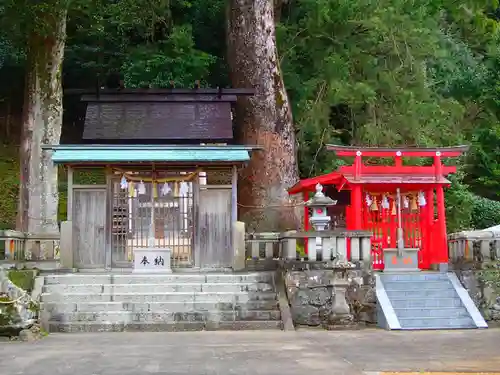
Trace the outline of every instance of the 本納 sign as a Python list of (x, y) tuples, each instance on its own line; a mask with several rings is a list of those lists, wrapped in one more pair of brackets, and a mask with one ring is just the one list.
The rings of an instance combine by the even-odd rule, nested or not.
[(165, 248), (137, 248), (133, 249), (134, 259), (134, 272), (139, 273), (171, 273), (171, 267), (170, 262), (171, 258), (171, 249)]

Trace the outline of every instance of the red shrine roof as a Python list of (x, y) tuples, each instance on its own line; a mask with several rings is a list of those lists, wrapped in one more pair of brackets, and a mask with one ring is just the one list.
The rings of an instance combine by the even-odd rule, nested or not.
[(329, 144), (325, 147), (329, 151), (334, 151), (337, 156), (355, 156), (357, 152), (361, 152), (364, 157), (394, 157), (399, 152), (401, 157), (432, 157), (437, 155), (443, 157), (457, 157), (468, 151), (469, 146), (465, 145), (449, 147), (432, 147), (428, 148), (416, 147), (387, 148), (381, 147), (372, 147), (352, 146), (334, 145)]
[(437, 179), (433, 176), (419, 175), (390, 175), (362, 175), (357, 179), (352, 175), (345, 174), (344, 177), (347, 182), (351, 184), (385, 184), (383, 185), (392, 184), (449, 184), (451, 183), (447, 178), (441, 177)]
[(382, 185), (387, 187), (389, 185), (402, 185), (406, 187), (410, 185), (414, 186), (429, 185), (448, 185), (452, 183), (447, 178), (443, 177), (436, 178), (435, 176), (429, 175), (415, 175), (393, 174), (363, 174), (357, 179), (351, 174), (345, 174), (337, 172), (333, 172), (328, 174), (318, 176), (301, 180), (291, 187), (288, 191), (290, 195), (314, 191), (317, 184), (326, 185), (336, 185), (339, 189), (343, 184), (350, 185), (359, 184)]
[(314, 191), (315, 187), (318, 183), (322, 185), (335, 185), (341, 182), (344, 177), (342, 173), (337, 172), (333, 172), (326, 174), (301, 180), (289, 189), (288, 192), (291, 195), (296, 194), (307, 191)]
[[(336, 171), (327, 174), (301, 180), (287, 191), (291, 195), (306, 192), (314, 191), (317, 184), (326, 185), (336, 185), (338, 189), (357, 184), (364, 184), (371, 185), (370, 189), (388, 187), (420, 188), (424, 185), (448, 185), (452, 183), (445, 176), (456, 172), (456, 167), (440, 165), (438, 173), (435, 165), (429, 166), (420, 166), (402, 165), (401, 161), (395, 165), (368, 165), (361, 163), (359, 167), (359, 174), (355, 178), (356, 170), (356, 165), (342, 166)], [(468, 146), (445, 147), (435, 148), (417, 148), (411, 147), (399, 148), (360, 147), (354, 146), (327, 145), (327, 150), (334, 151), (339, 157), (388, 157), (392, 158), (415, 157), (435, 157), (442, 158), (459, 156), (468, 150)]]

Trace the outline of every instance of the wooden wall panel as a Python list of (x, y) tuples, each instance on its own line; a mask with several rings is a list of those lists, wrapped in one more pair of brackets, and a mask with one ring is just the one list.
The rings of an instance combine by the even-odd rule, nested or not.
[(232, 259), (233, 255), (231, 234), (232, 230), (231, 209), (231, 189), (224, 188), (218, 189), (213, 188), (207, 189), (201, 188), (199, 192), (198, 227), (198, 241), (200, 248), (200, 264), (201, 268), (228, 268), (232, 266)]
[(74, 263), (77, 268), (104, 268), (106, 247), (105, 236), (106, 208), (106, 191), (103, 189), (91, 189), (75, 189), (73, 192), (73, 239)]

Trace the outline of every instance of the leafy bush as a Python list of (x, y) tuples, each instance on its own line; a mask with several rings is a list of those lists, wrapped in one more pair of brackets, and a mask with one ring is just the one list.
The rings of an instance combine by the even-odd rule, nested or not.
[(468, 190), (469, 186), (465, 185), (462, 181), (464, 174), (460, 169), (457, 174), (449, 177), (452, 183), (451, 187), (446, 192), (446, 204), (447, 228), (449, 233), (465, 230), (474, 229), (483, 229), (500, 224), (500, 202), (479, 196), (472, 193)]
[(490, 227), (496, 225), (500, 225), (500, 202), (485, 198), (476, 196), (474, 194), (473, 198), (471, 223), (473, 228), (478, 229), (482, 229)]
[(180, 26), (172, 28), (172, 32), (167, 40), (158, 43), (154, 45), (147, 45), (139, 46), (131, 50), (127, 60), (122, 65), (121, 71), (124, 73), (126, 87), (169, 87), (171, 80), (178, 87), (191, 87), (194, 83), (196, 79), (205, 82), (209, 74), (211, 65), (216, 61), (215, 57), (202, 51), (195, 49), (192, 33), (192, 28), (189, 26)]

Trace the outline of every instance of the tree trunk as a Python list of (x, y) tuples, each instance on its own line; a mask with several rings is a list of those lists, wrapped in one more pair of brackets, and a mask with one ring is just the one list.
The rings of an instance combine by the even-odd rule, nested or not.
[(53, 9), (50, 13), (41, 15), (48, 26), (41, 32), (29, 34), (27, 54), (28, 58), (27, 65), (25, 87), (25, 96), (23, 110), (23, 125), (20, 146), (20, 162), (21, 166), (20, 175), (19, 206), (16, 226), (18, 230), (36, 233), (51, 233), (58, 232), (58, 175), (57, 168), (52, 162), (50, 152), (42, 149), (42, 145), (59, 145), (62, 125), (62, 66), (66, 33), (66, 10)]
[(250, 230), (275, 230), (296, 228), (298, 224), (296, 210), (291, 208), (287, 189), (298, 181), (298, 174), (296, 138), (290, 106), (280, 69), (276, 44), (273, 0), (229, 0), (228, 31), (228, 56), (232, 85), (236, 88), (252, 88), (256, 90), (256, 96), (239, 98), (236, 108), (236, 130), (239, 141), (245, 144), (262, 146), (264, 150), (255, 152), (249, 165), (243, 169), (239, 175), (238, 188), (238, 198), (240, 205), (239, 218), (247, 223)]

